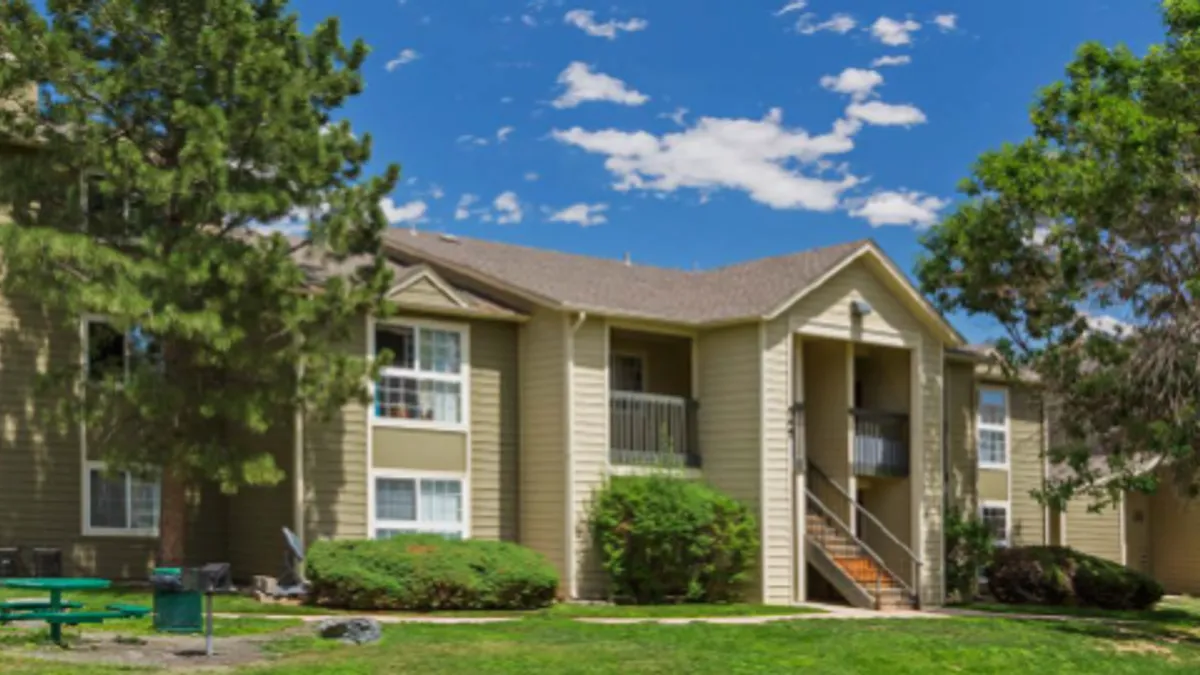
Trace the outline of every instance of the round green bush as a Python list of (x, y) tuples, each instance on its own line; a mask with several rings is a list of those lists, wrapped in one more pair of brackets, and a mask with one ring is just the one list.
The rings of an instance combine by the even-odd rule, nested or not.
[(667, 475), (615, 477), (596, 496), (591, 515), (591, 526), (601, 563), (610, 580), (610, 595), (615, 601), (647, 604), (670, 602), (734, 602), (742, 599), (756, 566), (759, 549), (758, 527), (748, 507), (705, 484)]
[(322, 606), (358, 610), (515, 610), (545, 607), (554, 602), (559, 582), (556, 570), (542, 555), (513, 543), (478, 540), (452, 541), (436, 535), (403, 535), (384, 540), (319, 541), (310, 548), (306, 561), (306, 570), (310, 585), (310, 601)]
[(1116, 563), (1063, 547), (1038, 547), (1003, 548), (996, 551), (986, 573), (989, 590), (999, 601), (1010, 604), (1026, 604), (1091, 607), (1113, 610), (1142, 610), (1150, 608), (1160, 600), (1164, 593), (1162, 586), (1152, 578)]

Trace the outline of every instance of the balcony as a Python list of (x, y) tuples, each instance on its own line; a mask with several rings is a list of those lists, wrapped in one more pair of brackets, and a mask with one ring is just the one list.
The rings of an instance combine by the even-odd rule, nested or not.
[(610, 460), (612, 464), (657, 467), (686, 468), (699, 468), (701, 463), (698, 445), (698, 433), (696, 423), (696, 402), (688, 398), (626, 391), (612, 391), (610, 395)]
[(909, 476), (909, 423), (907, 415), (873, 410), (851, 409), (851, 414), (854, 420), (854, 453), (853, 460), (855, 476), (903, 478)]

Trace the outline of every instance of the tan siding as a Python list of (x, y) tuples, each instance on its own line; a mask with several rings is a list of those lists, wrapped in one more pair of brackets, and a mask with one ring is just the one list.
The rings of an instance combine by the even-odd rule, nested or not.
[(978, 469), (978, 500), (986, 501), (1009, 502), (1009, 472), (1005, 470), (989, 469)]
[(521, 329), (520, 387), (521, 451), (519, 463), (520, 542), (542, 553), (559, 569), (564, 591), (569, 578), (565, 546), (567, 539), (566, 510), (567, 453), (566, 442), (566, 319), (564, 315), (548, 311), (536, 311)]
[(1066, 512), (1066, 540), (1067, 546), (1091, 555), (1121, 563), (1122, 552), (1120, 512), (1118, 508), (1110, 507), (1099, 513), (1089, 513), (1085, 502), (1080, 501), (1070, 504)]
[(517, 478), (519, 443), (518, 337), (516, 325), (494, 322), (478, 321), (471, 324), (471, 445), (472, 537), (515, 541), (518, 537), (517, 509), (518, 493)]
[[(881, 524), (911, 549), (912, 519), (912, 491), (908, 480), (882, 479), (873, 480), (862, 478), (857, 483), (863, 491), (863, 506), (879, 520)], [(869, 546), (884, 559), (885, 564), (894, 572), (910, 583), (913, 579), (912, 559), (876, 527), (866, 527), (860, 534)]]
[(851, 264), (800, 300), (787, 314), (792, 318), (793, 326), (801, 330), (826, 326), (848, 327), (855, 323), (850, 311), (850, 302), (857, 300), (868, 302), (874, 311), (861, 319), (862, 332), (889, 335), (914, 334), (922, 331), (922, 324), (902, 303), (872, 270), (876, 267), (876, 263), (860, 260)]
[[(850, 461), (851, 419), (848, 413), (852, 395), (848, 373), (849, 343), (811, 338), (804, 338), (800, 343), (803, 353), (804, 420), (806, 436), (805, 453), (810, 466), (821, 471), (845, 491), (850, 492), (852, 478)], [(817, 498), (848, 525), (853, 521), (850, 505), (832, 488), (819, 481), (815, 485)]]
[(922, 496), (920, 504), (918, 528), (919, 540), (923, 543), (917, 552), (923, 560), (922, 601), (925, 606), (943, 603), (943, 566), (944, 554), (943, 524), (944, 510), (942, 449), (943, 375), (944, 356), (942, 344), (929, 334), (922, 336), (919, 354), (920, 396), (918, 413), (920, 442), (918, 449), (922, 456), (915, 464), (911, 479), (916, 482), (913, 490)]
[[(467, 473), (467, 435), (459, 431), (436, 430), (382, 426), (375, 426), (372, 430), (372, 464), (375, 469), (402, 469)], [(473, 405), (470, 411), (473, 419), (478, 412)], [(476, 384), (473, 377), (471, 383), (473, 393)]]
[(947, 418), (945, 427), (949, 435), (947, 447), (948, 459), (950, 503), (962, 510), (964, 514), (974, 514), (977, 510), (978, 454), (975, 433), (975, 391), (976, 385), (973, 365), (969, 363), (946, 363), (946, 382)]
[(763, 552), (764, 602), (784, 604), (798, 600), (794, 589), (796, 548), (794, 538), (793, 488), (794, 484), (788, 429), (789, 409), (793, 396), (789, 380), (789, 361), (794, 338), (785, 317), (764, 325), (763, 375), (762, 456), (762, 473), (763, 495), (762, 514), (764, 541)]
[(699, 338), (699, 383), (700, 387), (699, 428), (705, 476), (716, 487), (748, 505), (756, 513), (760, 512), (762, 439), (760, 435), (762, 422), (761, 393), (761, 355), (759, 326), (745, 325), (706, 331)]
[[(346, 539), (365, 538), (368, 534), (367, 481), (368, 472), (367, 445), (367, 406), (355, 401), (346, 404), (329, 420), (311, 418), (305, 421), (305, 506), (306, 542), (310, 543), (321, 538)], [(354, 329), (342, 348), (348, 353), (361, 356), (367, 355), (366, 319)]]
[(462, 306), (427, 278), (421, 278), (411, 284), (389, 298), (399, 304), (422, 306), (437, 308), (456, 309)]
[[(1182, 499), (1177, 493), (1175, 488), (1168, 480), (1160, 485), (1158, 493), (1151, 497), (1150, 513), (1152, 574), (1164, 585), (1167, 592), (1200, 595), (1200, 502)], [(1069, 531), (1068, 536), (1073, 538), (1073, 532)]]
[(572, 442), (571, 446), (574, 488), (574, 560), (577, 578), (577, 596), (588, 598), (603, 597), (606, 592), (606, 581), (588, 529), (588, 519), (594, 493), (603, 483), (607, 474), (609, 407), (608, 401), (607, 326), (602, 320), (588, 319), (574, 331), (573, 340), (571, 376), (572, 382)]
[[(1154, 575), (1153, 561), (1152, 522), (1152, 497), (1138, 492), (1125, 494), (1124, 510), (1126, 549), (1126, 564), (1131, 568), (1152, 576)], [(1191, 569), (1200, 572), (1200, 557), (1196, 557), (1190, 565)], [(1197, 587), (1200, 587), (1200, 573), (1193, 573)], [(1191, 532), (1200, 532), (1200, 527), (1192, 526)], [(1182, 591), (1168, 589), (1169, 593)], [(1172, 547), (1174, 551), (1180, 547)], [(1179, 521), (1187, 518), (1178, 518)]]
[(1044, 460), (1042, 456), (1043, 442), (1041, 405), (1040, 398), (1034, 390), (1026, 386), (1010, 385), (1010, 469), (1012, 473), (1011, 498), (1012, 538), (1015, 545), (1043, 545), (1046, 540), (1044, 508), (1031, 494), (1044, 486)]

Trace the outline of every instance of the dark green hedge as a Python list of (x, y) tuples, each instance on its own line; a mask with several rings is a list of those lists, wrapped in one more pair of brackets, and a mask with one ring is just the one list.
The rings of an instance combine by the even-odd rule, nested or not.
[(403, 610), (416, 611), (482, 609), (530, 609), (548, 606), (554, 601), (559, 582), (557, 572), (542, 555), (512, 543), (477, 540), (451, 541), (435, 535), (404, 535), (385, 540), (319, 541), (310, 548), (306, 562), (306, 572), (311, 585), (310, 598), (317, 604), (329, 607), (360, 610)]
[(610, 596), (618, 602), (654, 603), (673, 602), (731, 602), (741, 600), (754, 573), (759, 551), (759, 536), (755, 518), (747, 507), (704, 483), (664, 475), (613, 478), (597, 495), (592, 511), (591, 526), (603, 566), (610, 580)]
[(1004, 603), (1091, 607), (1114, 610), (1140, 610), (1152, 607), (1165, 594), (1162, 586), (1152, 578), (1116, 563), (1063, 547), (1019, 547), (997, 550), (987, 571), (988, 589), (996, 599)]

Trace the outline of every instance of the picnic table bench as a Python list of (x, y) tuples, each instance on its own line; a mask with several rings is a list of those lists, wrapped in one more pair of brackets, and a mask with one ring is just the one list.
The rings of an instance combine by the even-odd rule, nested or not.
[(144, 617), (150, 613), (150, 608), (137, 605), (117, 603), (107, 605), (103, 611), (74, 611), (84, 608), (82, 603), (62, 600), (62, 591), (107, 589), (112, 583), (104, 579), (79, 579), (63, 578), (41, 579), (0, 579), (0, 585), (12, 588), (49, 591), (50, 597), (46, 601), (35, 599), (0, 602), (0, 625), (20, 621), (40, 621), (49, 624), (52, 641), (61, 643), (61, 625), (72, 626), (87, 623), (100, 623), (112, 619), (127, 619)]

